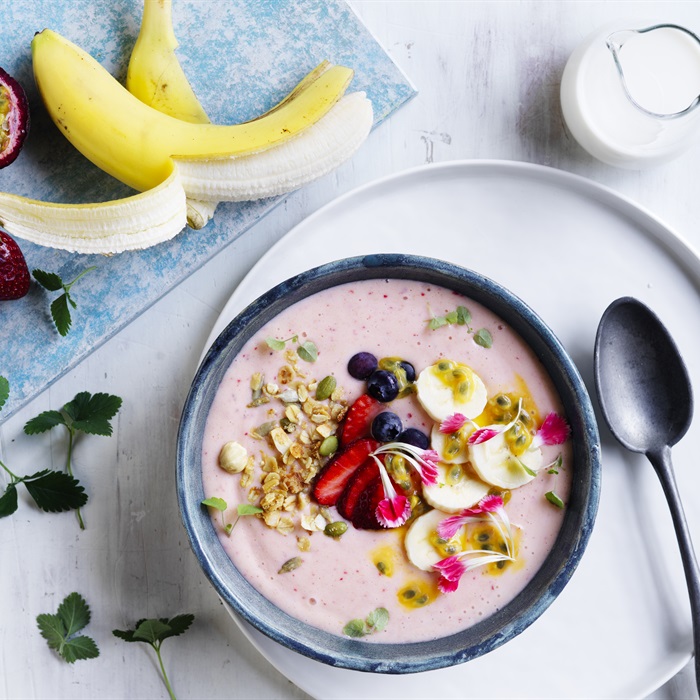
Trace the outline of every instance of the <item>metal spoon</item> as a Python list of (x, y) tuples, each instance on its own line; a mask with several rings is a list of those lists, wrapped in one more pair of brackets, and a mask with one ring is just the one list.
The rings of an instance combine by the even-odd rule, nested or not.
[(688, 372), (674, 342), (660, 320), (648, 307), (632, 297), (623, 297), (613, 302), (603, 314), (596, 337), (594, 358), (596, 387), (603, 415), (612, 433), (623, 446), (632, 451), (645, 454), (655, 469), (667, 498), (679, 544), (690, 596), (697, 687), (700, 694), (700, 572), (677, 487), (671, 461), (671, 446), (677, 443), (687, 431), (692, 420), (693, 402)]

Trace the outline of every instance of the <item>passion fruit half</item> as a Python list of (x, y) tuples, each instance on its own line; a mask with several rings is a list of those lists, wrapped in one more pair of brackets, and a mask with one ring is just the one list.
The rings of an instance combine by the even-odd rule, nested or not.
[(24, 90), (21, 85), (4, 70), (0, 67), (0, 168), (4, 168), (16, 159), (23, 145), (29, 129), (29, 105)]

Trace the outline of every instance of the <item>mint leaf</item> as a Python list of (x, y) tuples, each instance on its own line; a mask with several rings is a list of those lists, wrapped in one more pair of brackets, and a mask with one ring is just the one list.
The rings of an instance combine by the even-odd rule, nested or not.
[(64, 405), (63, 409), (71, 420), (73, 429), (89, 434), (112, 436), (112, 428), (110, 421), (120, 409), (123, 401), (120, 397), (104, 393), (97, 393), (92, 395), (88, 392), (79, 392), (72, 401)]
[(57, 274), (48, 272), (38, 269), (33, 269), (32, 274), (36, 281), (43, 287), (49, 291), (60, 291), (63, 287), (63, 283), (61, 277)]
[(305, 361), (312, 363), (316, 361), (318, 357), (318, 351), (316, 345), (311, 341), (306, 341), (297, 348), (297, 354)]
[(474, 333), (474, 341), (476, 344), (488, 349), (492, 347), (493, 341), (491, 334), (487, 329), (483, 328)]
[(90, 620), (90, 609), (83, 597), (75, 592), (68, 595), (59, 606), (57, 614), (39, 614), (36, 619), (41, 635), (45, 638), (49, 647), (57, 651), (60, 656), (68, 663), (73, 663), (77, 660), (96, 658), (99, 654), (99, 649), (92, 638), (83, 635), (74, 636), (87, 625)]
[(458, 323), (458, 313), (456, 310), (450, 312), (444, 317), (447, 323), (451, 324), (455, 324)]
[(68, 305), (68, 294), (64, 293), (53, 301), (50, 306), (50, 309), (53, 320), (57, 330), (61, 336), (66, 336), (70, 329), (72, 322), (70, 311)]
[(14, 513), (18, 507), (18, 499), (16, 486), (14, 483), (10, 483), (7, 487), (4, 494), (0, 498), (0, 517), (6, 517)]
[(10, 391), (9, 381), (5, 377), (0, 375), (0, 410), (9, 397)]
[(50, 410), (42, 413), (27, 422), (24, 427), (24, 432), (29, 435), (39, 434), (47, 431), (58, 425), (65, 424), (64, 416), (58, 411)]
[(82, 487), (76, 479), (66, 473), (46, 470), (30, 477), (26, 477), (22, 479), (30, 495), (40, 509), (46, 512), (61, 512), (72, 509), (78, 509), (87, 502), (87, 495)]
[(431, 330), (435, 330), (441, 327), (448, 325), (447, 317), (433, 317), (429, 322), (429, 327)]

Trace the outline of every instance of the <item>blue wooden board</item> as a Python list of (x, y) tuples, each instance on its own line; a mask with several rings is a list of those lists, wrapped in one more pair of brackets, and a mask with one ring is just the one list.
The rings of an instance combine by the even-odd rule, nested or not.
[[(345, 2), (338, 0), (174, 0), (173, 20), (180, 60), (202, 104), (215, 123), (235, 123), (254, 117), (276, 103), (312, 68), (323, 59), (355, 69), (351, 90), (365, 90), (375, 110), (375, 126), (415, 94), (413, 88)], [(62, 338), (55, 330), (49, 314), (50, 297), (34, 283), (28, 296), (18, 301), (0, 301), (0, 373), (11, 382), (11, 396), (0, 415), (3, 420), (81, 360), (270, 211), (280, 199), (219, 205), (215, 219), (198, 233), (187, 229), (173, 240), (147, 250), (110, 257), (72, 254), (19, 241), (30, 267), (56, 272), (67, 282), (92, 264), (98, 268), (82, 279), (74, 290), (79, 304), (70, 333)], [(30, 45), (35, 32), (47, 27), (59, 32), (95, 56), (113, 75), (123, 81), (131, 48), (137, 36), (142, 12), (142, 0), (66, 0), (16, 0), (5, 7), (0, 35), (0, 65), (23, 84), (30, 102), (32, 123), (29, 136), (17, 161), (0, 172), (0, 190), (44, 200), (62, 202), (99, 202), (133, 194), (130, 189), (93, 166), (64, 139), (48, 117), (33, 81)]]

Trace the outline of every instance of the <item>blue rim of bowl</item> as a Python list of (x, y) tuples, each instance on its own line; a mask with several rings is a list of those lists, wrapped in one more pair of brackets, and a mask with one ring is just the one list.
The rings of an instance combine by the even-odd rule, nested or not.
[[(182, 519), (192, 547), (202, 569), (222, 599), (246, 621), (273, 640), (301, 654), (331, 666), (367, 672), (402, 674), (435, 670), (466, 662), (493, 650), (522, 632), (545, 611), (569, 581), (583, 554), (591, 534), (597, 512), (600, 490), (600, 441), (594, 412), (583, 379), (559, 340), (535, 312), (506, 288), (474, 271), (441, 260), (404, 254), (376, 254), (339, 260), (305, 271), (281, 283), (251, 303), (222, 331), (202, 360), (183, 408), (177, 443), (177, 492)], [(561, 399), (572, 433), (574, 473), (571, 492), (561, 530), (549, 556), (524, 590), (496, 613), (459, 633), (429, 641), (388, 644), (362, 641), (321, 631), (281, 611), (248, 583), (229, 559), (221, 545), (207, 509), (201, 505), (204, 496), (201, 473), (202, 436), (209, 409), (226, 370), (247, 340), (283, 309), (321, 290), (349, 282), (377, 278), (409, 279), (444, 286), (486, 306), (518, 332), (546, 368)]]

